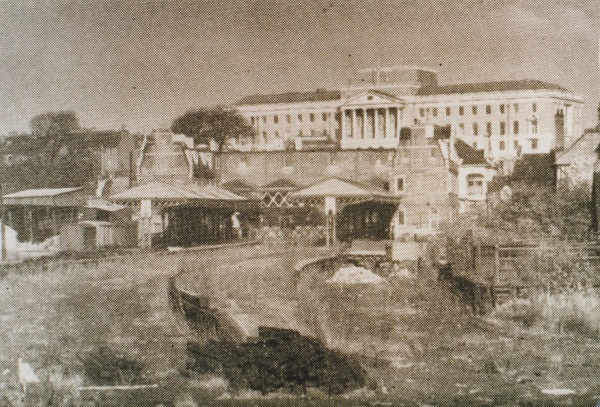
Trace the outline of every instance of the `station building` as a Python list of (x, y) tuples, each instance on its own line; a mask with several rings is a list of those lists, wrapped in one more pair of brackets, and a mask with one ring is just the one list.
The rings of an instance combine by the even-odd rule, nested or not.
[(311, 92), (294, 92), (266, 95), (253, 95), (241, 98), (235, 106), (255, 127), (255, 139), (240, 140), (230, 147), (236, 150), (264, 150), (311, 149), (333, 145), (342, 149), (397, 148), (402, 127), (430, 125), (449, 126), (453, 135), (477, 150), (481, 150), (491, 162), (506, 162), (510, 172), (510, 162), (525, 154), (545, 154), (552, 150), (567, 148), (582, 132), (583, 98), (558, 85), (536, 80), (519, 80), (449, 85), (438, 85), (437, 72), (428, 68), (399, 66), (359, 71), (349, 87), (336, 90), (317, 89)]
[[(495, 173), (485, 158), (483, 152), (452, 136), (448, 127), (430, 125), (405, 127), (400, 133), (395, 147), (339, 149), (333, 148), (259, 151), (228, 151), (214, 152), (195, 148), (191, 140), (179, 135), (157, 132), (147, 137), (138, 155), (135, 185), (142, 185), (159, 181), (180, 188), (185, 185), (212, 185), (245, 198), (253, 205), (239, 209), (255, 237), (290, 237), (308, 241), (330, 238), (347, 239), (366, 237), (378, 239), (397, 238), (404, 235), (434, 233), (443, 223), (452, 221), (461, 212), (486, 203), (487, 185)], [(165, 216), (156, 211), (151, 217), (153, 234), (164, 230)], [(123, 196), (112, 196), (113, 201), (123, 203)], [(332, 218), (327, 217), (332, 209)]]

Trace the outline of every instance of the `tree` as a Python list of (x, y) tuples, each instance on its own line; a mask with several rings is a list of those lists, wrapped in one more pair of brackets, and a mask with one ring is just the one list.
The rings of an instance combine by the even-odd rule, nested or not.
[(559, 236), (564, 239), (575, 240), (584, 240), (589, 237), (591, 218), (589, 192), (585, 186), (569, 187), (560, 183), (555, 190), (547, 187), (525, 183), (512, 183), (512, 198), (508, 201), (499, 203), (492, 208), (476, 213), (465, 214), (455, 223), (448, 225), (446, 232), (451, 236), (458, 238), (474, 227), (489, 231), (489, 235), (499, 239), (504, 238), (524, 239), (536, 237), (555, 237)]
[(71, 111), (58, 111), (54, 112), (48, 112), (36, 115), (30, 121), (30, 128), (33, 136), (37, 138), (42, 138), (46, 137), (55, 138), (61, 138), (69, 132), (80, 128), (78, 119), (75, 112)]
[(235, 109), (223, 106), (217, 106), (210, 108), (204, 108), (196, 110), (191, 110), (174, 120), (170, 128), (174, 133), (183, 134), (194, 139), (195, 143), (205, 142), (212, 138), (218, 145), (220, 151), (230, 139), (238, 139), (253, 136), (253, 128), (243, 116)]

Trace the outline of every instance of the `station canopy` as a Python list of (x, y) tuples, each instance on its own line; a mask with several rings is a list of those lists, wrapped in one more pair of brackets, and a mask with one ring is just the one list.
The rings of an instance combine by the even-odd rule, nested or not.
[(7, 206), (36, 206), (59, 207), (75, 207), (80, 206), (83, 202), (83, 188), (77, 187), (75, 188), (49, 188), (29, 189), (5, 195), (3, 195), (3, 204)]
[(207, 185), (203, 186), (195, 184), (174, 184), (158, 181), (155, 181), (134, 187), (111, 196), (110, 201), (121, 204), (130, 205), (135, 205), (144, 200), (148, 200), (157, 205), (164, 206), (213, 206), (217, 207), (228, 206), (243, 206), (253, 204), (250, 200), (227, 190), (214, 186)]
[(373, 201), (395, 203), (400, 203), (400, 197), (376, 186), (345, 179), (337, 178), (330, 178), (291, 193), (288, 199), (299, 201), (322, 199), (329, 197), (333, 197), (337, 199), (344, 199), (354, 201)]

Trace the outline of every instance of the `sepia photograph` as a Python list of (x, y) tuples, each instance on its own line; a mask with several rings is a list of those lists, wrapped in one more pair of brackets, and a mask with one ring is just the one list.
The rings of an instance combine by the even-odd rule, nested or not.
[(487, 407), (600, 407), (600, 2), (596, 0), (0, 0), (0, 407), (318, 407), (322, 406)]

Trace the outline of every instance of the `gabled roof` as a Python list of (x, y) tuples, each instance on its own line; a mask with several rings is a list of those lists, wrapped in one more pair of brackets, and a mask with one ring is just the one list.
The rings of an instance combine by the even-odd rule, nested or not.
[(595, 158), (597, 155), (596, 151), (600, 144), (600, 132), (589, 132), (584, 134), (578, 139), (556, 159), (556, 165), (569, 165), (573, 164), (582, 158), (582, 156), (587, 156)]
[(116, 212), (128, 208), (125, 206), (121, 205), (110, 202), (104, 199), (94, 199), (89, 201), (84, 207), (86, 208), (95, 209), (101, 210), (109, 212)]
[(539, 154), (525, 154), (515, 162), (512, 174), (508, 175), (496, 175), (488, 184), (488, 192), (498, 192), (506, 185), (512, 185), (513, 183), (524, 184), (529, 186), (554, 187), (556, 180), (556, 174), (554, 165), (555, 159), (555, 155), (553, 151), (549, 153)]
[(52, 197), (73, 192), (83, 190), (82, 186), (75, 188), (51, 188), (29, 189), (25, 190), (14, 193), (8, 194), (3, 196), (3, 198), (31, 198)]
[(362, 184), (369, 186), (371, 186), (383, 191), (387, 191), (387, 187), (389, 187), (389, 181), (385, 179), (375, 176), (374, 176), (367, 179), (361, 181)]
[[(345, 101), (345, 105), (351, 105), (357, 102), (361, 105), (365, 104), (381, 102), (402, 102), (402, 100), (395, 95), (378, 89), (370, 89), (358, 94), (356, 94), (350, 97)], [(367, 101), (363, 99), (368, 98)], [(374, 96), (377, 98), (376, 100)]]
[(154, 181), (138, 186), (134, 187), (120, 193), (111, 196), (109, 200), (118, 202), (147, 200), (160, 201), (192, 202), (199, 201), (247, 201), (247, 199), (224, 189), (213, 186), (200, 186), (195, 184), (181, 185), (168, 184), (164, 182)]
[(83, 187), (76, 188), (51, 188), (29, 189), (9, 194), (3, 196), (3, 201), (5, 205), (32, 206), (67, 207), (78, 207), (84, 203)]
[[(521, 80), (514, 80), (473, 83), (455, 84), (436, 86), (422, 87), (417, 91), (416, 95), (420, 96), (454, 94), (518, 91), (525, 90), (552, 90), (564, 92), (570, 92), (565, 88), (556, 84), (537, 80), (527, 79)], [(309, 92), (289, 92), (276, 94), (256, 95), (250, 95), (242, 98), (234, 104), (238, 106), (243, 105), (273, 104), (311, 102), (337, 100), (341, 99), (341, 90), (318, 90)], [(373, 91), (389, 97), (397, 98), (398, 97), (384, 92), (380, 90)]]
[(476, 149), (469, 145), (461, 139), (455, 139), (454, 146), (458, 157), (462, 159), (462, 165), (486, 165), (488, 164), (485, 158), (484, 151)]
[(524, 154), (520, 159), (516, 161), (511, 178), (512, 181), (525, 182), (532, 184), (551, 186), (555, 184), (556, 171), (555, 170), (555, 153), (553, 152), (542, 154)]
[(247, 105), (270, 104), (295, 103), (308, 102), (315, 102), (322, 101), (337, 100), (341, 99), (341, 92), (338, 90), (328, 91), (330, 90), (316, 90), (318, 91), (306, 92), (290, 92), (277, 94), (257, 95), (253, 95), (247, 96), (237, 101), (234, 105)]
[(436, 86), (437, 87), (422, 87), (417, 91), (417, 95), (426, 95), (459, 94), (473, 93), (496, 92), (501, 92), (527, 90), (555, 90), (565, 92), (569, 92), (567, 89), (558, 85), (537, 80), (525, 79), (521, 80), (515, 80), (460, 84)]
[(228, 190), (233, 191), (253, 191), (257, 188), (239, 179), (233, 179), (235, 180), (228, 181), (222, 184), (221, 187)]
[(365, 184), (354, 181), (338, 178), (330, 178), (307, 187), (290, 193), (289, 197), (293, 199), (334, 197), (345, 197), (358, 198), (395, 200), (399, 200), (399, 197), (375, 186)]
[(101, 145), (107, 148), (116, 148), (125, 132), (120, 130), (106, 130), (84, 129), (70, 131), (63, 140), (63, 144), (72, 145), (76, 147), (84, 146), (91, 147), (97, 147)]
[(282, 191), (290, 191), (298, 189), (299, 185), (285, 178), (281, 178), (264, 185), (260, 188), (261, 190)]

